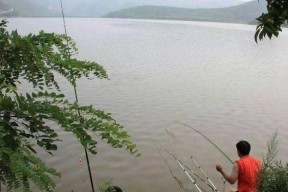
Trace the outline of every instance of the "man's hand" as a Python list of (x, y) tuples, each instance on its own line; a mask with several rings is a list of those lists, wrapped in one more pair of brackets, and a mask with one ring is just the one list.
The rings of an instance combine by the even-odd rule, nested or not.
[(223, 172), (223, 169), (221, 165), (217, 164), (216, 166), (216, 170), (221, 173)]
[(235, 162), (233, 166), (232, 173), (229, 175), (227, 175), (224, 171), (221, 165), (217, 164), (216, 166), (216, 170), (221, 173), (224, 178), (231, 184), (234, 184), (238, 178), (238, 174), (239, 170), (237, 165)]

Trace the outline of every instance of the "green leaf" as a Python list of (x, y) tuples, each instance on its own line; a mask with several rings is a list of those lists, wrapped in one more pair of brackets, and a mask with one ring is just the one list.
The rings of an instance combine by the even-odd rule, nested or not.
[(258, 29), (257, 30), (254, 37), (256, 44), (257, 42), (258, 36), (261, 30), (260, 28)]
[[(40, 159), (36, 157), (36, 151), (31, 143), (39, 145), (37, 147), (44, 150), (49, 154), (53, 151), (57, 150), (57, 144), (60, 140), (57, 132), (61, 127), (64, 131), (71, 132), (82, 145), (93, 154), (97, 153), (96, 149), (97, 141), (91, 137), (91, 133), (99, 136), (105, 140), (111, 147), (126, 149), (131, 155), (135, 155), (136, 149), (136, 145), (128, 140), (129, 136), (127, 132), (122, 131), (122, 127), (111, 117), (111, 114), (97, 109), (93, 106), (83, 106), (76, 102), (70, 100), (61, 92), (59, 81), (53, 77), (55, 73), (70, 82), (76, 88), (77, 79), (84, 77), (88, 79), (98, 78), (103, 79), (108, 79), (107, 73), (103, 67), (96, 62), (82, 61), (75, 58), (71, 58), (71, 54), (76, 57), (77, 50), (75, 42), (69, 37), (52, 33), (48, 33), (41, 31), (37, 34), (20, 35), (17, 31), (10, 31), (6, 30), (6, 25), (7, 21), (3, 20), (0, 23), (0, 60), (1, 64), (0, 77), (0, 113), (5, 115), (0, 118), (0, 182), (13, 191), (31, 191), (30, 186), (31, 183), (43, 191), (52, 191), (56, 188), (51, 176), (60, 176), (60, 174), (55, 170), (46, 166)], [(34, 87), (34, 91), (25, 90), (25, 95), (18, 90), (23, 81)]]

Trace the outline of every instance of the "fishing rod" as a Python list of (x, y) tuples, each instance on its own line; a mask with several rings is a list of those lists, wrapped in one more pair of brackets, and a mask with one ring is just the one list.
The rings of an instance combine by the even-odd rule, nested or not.
[[(163, 160), (167, 166), (170, 172), (170, 173), (172, 176), (178, 183), (181, 189), (184, 189), (183, 183), (175, 176), (174, 175), (171, 168), (166, 160), (160, 151), (160, 150), (155, 141), (156, 140), (153, 140), (154, 144), (156, 147), (158, 151), (158, 152)], [(183, 164), (186, 168), (187, 169), (199, 179), (204, 183), (208, 185), (212, 190), (214, 188), (202, 178), (195, 172), (189, 168), (189, 167), (184, 164)], [(175, 158), (175, 155), (169, 154), (170, 155), (174, 158)], [(169, 152), (166, 148), (167, 152), (166, 150), (167, 154)], [(161, 146), (163, 150), (163, 148), (165, 147)], [(204, 191), (202, 188), (201, 189)]]
[(215, 191), (214, 187), (208, 182), (204, 179), (197, 174), (199, 173), (197, 173), (192, 170), (187, 166), (184, 164), (185, 167), (193, 174), (204, 183), (214, 191)]
[(176, 160), (176, 161), (183, 170), (184, 172), (187, 176), (192, 182), (199, 192), (203, 192), (202, 191), (198, 186), (196, 183), (196, 182), (186, 170), (183, 165), (179, 160), (175, 158)]
[(188, 170), (192, 173), (203, 182), (214, 191), (219, 191), (214, 189), (215, 185), (214, 187), (210, 185), (211, 184), (207, 182), (202, 178), (195, 172), (193, 171), (180, 160), (176, 157), (177, 156), (173, 154), (161, 145), (160, 144), (156, 144), (155, 140), (154, 142), (155, 144), (158, 149), (158, 145), (159, 146), (172, 157), (176, 160), (177, 164), (179, 165), (186, 175), (192, 182), (195, 187), (196, 187), (199, 192), (205, 191), (202, 189), (201, 191), (201, 188), (197, 185), (196, 180), (197, 179), (193, 179), (193, 178), (189, 173), (187, 170)]
[[(210, 185), (211, 184), (204, 179), (200, 177), (197, 173), (193, 171), (187, 166), (186, 167), (187, 169), (199, 179), (214, 191), (214, 187)], [(168, 138), (169, 144), (174, 154), (175, 154), (173, 149), (171, 141), (169, 135), (173, 137), (174, 138), (175, 138), (177, 137), (173, 134), (167, 131), (168, 135)], [(167, 152), (169, 151), (167, 150), (166, 150)]]
[(214, 192), (215, 191), (219, 191), (218, 190), (216, 187), (205, 172), (204, 171), (193, 157), (192, 155), (191, 158), (192, 160), (199, 169), (204, 175), (206, 178), (210, 183), (213, 187)]
[[(89, 159), (88, 153), (86, 148), (84, 146), (84, 148), (86, 159), (87, 164), (88, 168), (89, 175), (92, 191), (93, 192), (95, 192), (93, 183), (93, 179), (92, 177), (90, 164)], [(65, 18), (63, 5), (62, 0), (60, 0), (62, 14), (63, 24), (65, 32), (65, 35), (68, 36), (67, 34), (68, 34), (67, 32)], [(78, 97), (77, 90), (75, 85), (73, 85), (74, 91), (75, 99), (77, 103), (79, 102)], [(77, 109), (78, 113), (78, 116), (81, 117), (81, 114), (79, 108)], [(69, 50), (69, 57), (71, 57), (71, 54)], [(67, 45), (68, 47), (68, 43), (67, 41)]]
[(166, 131), (170, 132), (168, 131), (168, 127), (174, 124), (177, 124), (185, 126), (193, 130), (199, 134), (203, 137), (208, 141), (222, 153), (233, 165), (233, 162), (220, 148), (206, 136), (196, 129), (186, 124), (177, 122), (172, 122), (174, 123), (169, 124), (166, 129)]
[[(214, 188), (215, 187), (211, 186), (211, 184), (204, 179), (200, 177), (197, 173), (192, 170), (187, 166), (185, 165), (187, 169), (199, 179), (214, 191)], [(169, 135), (168, 138), (169, 144), (174, 154), (175, 154), (173, 150), (172, 146)], [(170, 136), (174, 136), (172, 137), (176, 138), (176, 136), (169, 132), (168, 132)]]
[(156, 147), (159, 154), (163, 160), (164, 162), (167, 166), (169, 170), (171, 175), (178, 183), (180, 188), (183, 189), (184, 187), (181, 181), (182, 180), (180, 180), (175, 176), (174, 175), (172, 170), (167, 161), (162, 154), (154, 139), (153, 140), (154, 144)]

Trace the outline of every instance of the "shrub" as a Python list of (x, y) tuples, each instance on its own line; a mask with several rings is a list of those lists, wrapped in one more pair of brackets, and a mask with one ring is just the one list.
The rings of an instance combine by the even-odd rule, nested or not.
[(278, 136), (277, 132), (275, 132), (268, 142), (268, 150), (266, 156), (267, 157), (263, 157), (263, 164), (259, 173), (259, 176), (257, 182), (257, 187), (258, 191), (263, 192), (288, 192), (288, 164), (284, 165), (281, 161), (275, 159), (277, 154), (279, 150), (278, 140)]

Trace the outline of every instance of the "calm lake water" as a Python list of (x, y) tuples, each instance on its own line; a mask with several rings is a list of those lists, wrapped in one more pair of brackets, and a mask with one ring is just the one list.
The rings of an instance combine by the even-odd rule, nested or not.
[[(79, 59), (96, 61), (105, 67), (109, 74), (111, 80), (80, 80), (78, 85), (79, 99), (82, 104), (92, 104), (96, 107), (112, 113), (113, 117), (128, 131), (141, 152), (142, 156), (136, 159), (123, 150), (113, 149), (99, 140), (98, 155), (90, 157), (95, 188), (106, 181), (112, 180), (114, 184), (122, 187), (125, 192), (162, 192), (191, 191), (192, 185), (174, 159), (162, 149), (158, 150), (153, 141), (155, 141), (174, 153), (184, 162), (192, 167), (193, 163), (189, 156), (193, 156), (221, 190), (223, 185), (220, 175), (215, 171), (215, 163), (221, 163), (229, 173), (232, 165), (217, 149), (190, 128), (170, 123), (181, 122), (193, 127), (202, 132), (224, 151), (233, 161), (237, 159), (235, 144), (242, 139), (250, 141), (252, 148), (252, 154), (260, 158), (266, 151), (266, 142), (277, 128), (280, 139), (280, 150), (278, 158), (287, 161), (288, 139), (288, 62), (288, 32), (285, 28), (278, 39), (266, 40), (257, 44), (254, 41), (255, 26), (233, 24), (192, 22), (107, 19), (82, 19), (70, 18), (66, 20), (68, 33), (77, 43), (79, 50)], [(62, 172), (62, 178), (56, 178), (57, 186), (56, 191), (90, 191), (90, 187), (83, 149), (72, 135), (58, 130), (63, 141), (53, 157), (42, 152), (39, 153), (48, 164)], [(58, 18), (10, 19), (9, 29), (16, 29), (21, 33), (37, 32), (41, 29), (50, 32), (64, 33), (62, 20)], [(62, 80), (62, 90), (73, 100), (73, 89), (66, 81)], [(194, 170), (201, 175), (199, 170)]]

